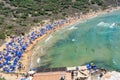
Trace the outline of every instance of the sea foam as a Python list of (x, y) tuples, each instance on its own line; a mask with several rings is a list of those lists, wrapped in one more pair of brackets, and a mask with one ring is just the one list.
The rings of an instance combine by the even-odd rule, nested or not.
[(97, 24), (97, 26), (104, 27), (115, 28), (113, 27), (117, 24), (115, 23), (110, 23), (112, 24), (109, 23), (101, 22)]
[(106, 27), (110, 26), (110, 24), (103, 22), (101, 22), (96, 25), (98, 26)]
[(73, 26), (69, 28), (68, 29), (68, 30), (77, 29), (77, 27)]
[(51, 35), (44, 41), (47, 42), (54, 36)]

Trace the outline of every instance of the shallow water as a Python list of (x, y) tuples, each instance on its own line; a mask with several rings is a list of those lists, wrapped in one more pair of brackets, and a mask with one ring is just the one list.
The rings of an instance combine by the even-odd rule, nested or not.
[(56, 33), (52, 34), (52, 38), (48, 41), (41, 45), (45, 47), (44, 48), (43, 52), (48, 54), (41, 57), (40, 62), (41, 67), (55, 67), (72, 66), (76, 66), (85, 64), (91, 62), (93, 62), (100, 67), (106, 68), (109, 69), (120, 70), (120, 30), (120, 10), (104, 15), (101, 15), (97, 17), (86, 21), (86, 22), (78, 24), (79, 25), (73, 25), (71, 29), (71, 27), (67, 27), (55, 32)]

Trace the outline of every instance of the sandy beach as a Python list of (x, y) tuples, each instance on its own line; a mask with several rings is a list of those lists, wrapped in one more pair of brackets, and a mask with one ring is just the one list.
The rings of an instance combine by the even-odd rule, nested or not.
[[(79, 23), (86, 20), (96, 17), (99, 15), (105, 14), (113, 11), (118, 10), (120, 9), (120, 7), (116, 8), (111, 8), (104, 11), (91, 12), (84, 15), (83, 16), (82, 14), (80, 19), (73, 18), (73, 20), (71, 22), (67, 23), (66, 23), (63, 25), (62, 25), (54, 30), (50, 32), (52, 33), (56, 31), (57, 30), (61, 29), (62, 27), (66, 27), (74, 24)], [(33, 50), (34, 56), (32, 56), (36, 58), (33, 58), (33, 61), (35, 61), (34, 65), (36, 66), (36, 62), (39, 57), (41, 56), (40, 51), (38, 55), (38, 50), (34, 49)], [(48, 36), (49, 38), (51, 34), (47, 34), (49, 35), (45, 35), (47, 36), (43, 38), (45, 39), (42, 38), (42, 40), (41, 39), (39, 40), (44, 41), (47, 40)], [(38, 47), (37, 47), (37, 48), (41, 49)]]
[[(70, 21), (64, 24), (60, 25), (56, 28), (48, 32), (44, 35), (38, 38), (34, 41), (32, 42), (34, 43), (30, 44), (25, 52), (22, 56), (22, 59), (19, 61), (23, 64), (23, 68), (20, 72), (16, 71), (19, 73), (24, 73), (29, 71), (30, 69), (31, 61), (32, 53), (33, 55), (35, 48), (34, 50), (35, 47), (38, 43), (38, 41), (42, 40), (48, 37), (49, 35), (57, 30), (61, 29), (61, 28), (75, 24), (79, 22), (81, 22), (85, 20), (93, 18), (99, 15), (106, 14), (106, 13), (115, 11), (120, 9), (120, 7), (116, 7), (118, 8), (110, 8), (103, 11), (104, 10), (100, 10), (96, 12), (88, 12), (90, 13), (80, 15), (80, 19), (76, 17), (70, 18), (72, 17), (67, 18), (71, 20)], [(0, 51), (4, 49), (6, 44), (7, 43), (3, 44), (0, 48)], [(14, 80), (18, 80), (20, 79), (16, 79), (16, 76), (10, 76), (15, 78), (13, 78)], [(7, 74), (1, 73), (1, 75), (5, 76), (9, 74)], [(7, 77), (5, 78), (8, 80), (9, 80)], [(8, 42), (8, 40), (5, 41)], [(39, 57), (38, 55), (37, 57)], [(9, 40), (10, 42), (10, 39)]]

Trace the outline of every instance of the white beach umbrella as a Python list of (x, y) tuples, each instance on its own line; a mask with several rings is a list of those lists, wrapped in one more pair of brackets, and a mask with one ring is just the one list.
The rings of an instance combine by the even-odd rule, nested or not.
[(32, 70), (33, 71), (29, 71), (28, 74), (34, 74), (36, 72)]

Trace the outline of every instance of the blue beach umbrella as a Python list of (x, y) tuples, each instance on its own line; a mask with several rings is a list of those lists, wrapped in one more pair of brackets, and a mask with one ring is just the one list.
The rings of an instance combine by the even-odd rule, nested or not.
[(20, 58), (19, 59), (18, 57), (14, 59), (13, 65), (17, 65), (17, 61), (18, 62)]
[(10, 68), (10, 69), (14, 70), (16, 66), (15, 65), (11, 65)]
[(80, 16), (77, 17), (80, 18)]
[(19, 61), (20, 58), (16, 57), (18, 58), (15, 58), (14, 62), (15, 60), (15, 62)]
[(90, 63), (89, 62), (86, 66), (89, 71), (92, 67)]
[(39, 36), (42, 36), (42, 33), (39, 33)]
[(65, 22), (65, 20), (61, 20), (60, 23), (60, 24), (64, 24)]
[(19, 54), (19, 51), (16, 51), (16, 56), (20, 55)]
[(9, 44), (6, 44), (6, 48), (10, 47), (9, 46)]
[(97, 66), (93, 66), (93, 69), (96, 70), (97, 70)]
[(23, 45), (22, 48), (24, 50), (26, 50), (27, 46), (25, 45)]
[(16, 60), (13, 64), (13, 65), (17, 65), (18, 60), (17, 62)]
[(6, 60), (6, 62), (4, 62), (4, 65), (9, 65), (10, 63), (10, 61)]
[(21, 58), (22, 54), (18, 54), (18, 57)]
[(12, 45), (12, 42), (7, 43), (10, 45)]
[(12, 50), (11, 53), (14, 54), (15, 52), (16, 51)]
[(5, 55), (6, 56), (10, 55), (9, 54), (8, 50)]
[(5, 72), (9, 69), (6, 67), (2, 69), (4, 70), (2, 71), (6, 71)]
[(7, 56), (7, 61), (10, 61), (12, 57), (11, 56)]
[(0, 57), (0, 62), (2, 59), (2, 57)]
[(11, 70), (7, 69), (6, 72), (9, 73), (10, 71)]
[(7, 59), (8, 55), (6, 55), (5, 54), (4, 59)]
[(3, 65), (7, 65), (6, 61), (5, 63), (4, 61)]
[(47, 25), (46, 28), (46, 30), (51, 30), (53, 28), (52, 25)]
[(31, 34), (32, 35), (36, 34), (35, 33), (34, 30)]
[(31, 40), (35, 40), (35, 36), (33, 34), (31, 37)]
[(19, 43), (21, 47), (23, 44), (22, 42)]
[(29, 42), (25, 43), (26, 47), (28, 47), (28, 43)]
[(0, 63), (0, 68), (3, 67), (3, 64)]
[(46, 33), (46, 30), (42, 28), (41, 27), (40, 31), (42, 35)]

